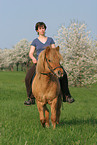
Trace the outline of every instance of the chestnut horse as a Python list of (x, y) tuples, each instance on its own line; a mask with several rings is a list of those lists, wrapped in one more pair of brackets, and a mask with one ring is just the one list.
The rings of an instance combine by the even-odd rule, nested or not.
[(60, 65), (60, 61), (62, 58), (61, 54), (59, 52), (59, 46), (55, 48), (51, 48), (49, 45), (49, 47), (45, 47), (47, 48), (41, 52), (39, 56), (36, 68), (36, 74), (33, 81), (32, 86), (32, 91), (36, 100), (37, 106), (40, 116), (40, 120), (43, 127), (49, 127), (49, 111), (46, 105), (47, 104), (49, 104), (51, 107), (51, 121), (54, 129), (56, 126), (56, 122), (58, 125), (59, 121), (60, 114), (61, 102), (61, 91), (60, 86), (59, 77), (63, 77), (63, 70), (61, 66)]

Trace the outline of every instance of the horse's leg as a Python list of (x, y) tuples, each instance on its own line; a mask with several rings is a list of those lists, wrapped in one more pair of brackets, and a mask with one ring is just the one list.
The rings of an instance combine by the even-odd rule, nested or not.
[(45, 122), (46, 127), (49, 127), (49, 111), (46, 105), (44, 105), (45, 116), (46, 124)]
[(39, 113), (40, 117), (40, 121), (43, 127), (45, 127), (45, 121), (44, 112), (44, 108), (41, 102), (37, 101), (37, 106)]
[(57, 123), (58, 124), (59, 124), (59, 120), (61, 111), (60, 112), (62, 102), (61, 97), (61, 96), (58, 97), (57, 108), (57, 121), (56, 119)]
[(51, 106), (51, 119), (53, 127), (53, 130), (56, 126), (56, 119), (57, 107), (57, 98), (56, 98), (52, 101)]

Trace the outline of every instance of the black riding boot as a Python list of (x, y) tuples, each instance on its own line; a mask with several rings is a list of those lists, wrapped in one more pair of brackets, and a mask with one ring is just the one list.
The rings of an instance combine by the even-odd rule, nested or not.
[(24, 102), (24, 105), (29, 105), (27, 106), (34, 104), (35, 104), (35, 98), (32, 92), (32, 88), (29, 95), (31, 97), (28, 97), (28, 100)]
[(68, 86), (68, 82), (67, 75), (64, 69), (62, 70), (64, 70), (64, 74), (62, 78), (59, 79), (61, 87), (61, 89), (63, 96), (63, 102), (67, 102), (72, 103), (75, 101), (72, 97), (69, 90)]

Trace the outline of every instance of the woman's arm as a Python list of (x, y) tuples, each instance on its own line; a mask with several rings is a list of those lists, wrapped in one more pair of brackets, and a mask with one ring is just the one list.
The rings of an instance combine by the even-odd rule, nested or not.
[(33, 63), (37, 63), (37, 61), (35, 57), (33, 55), (35, 50), (35, 46), (31, 46), (30, 49), (29, 56), (32, 60)]

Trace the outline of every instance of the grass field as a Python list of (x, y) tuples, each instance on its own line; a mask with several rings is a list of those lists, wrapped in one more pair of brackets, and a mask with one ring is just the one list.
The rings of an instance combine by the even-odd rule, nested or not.
[(1, 129), (0, 134), (0, 144), (3, 145), (97, 145), (97, 84), (92, 85), (91, 89), (90, 87), (86, 88), (85, 87), (81, 88), (74, 88), (70, 87), (70, 90), (72, 95), (75, 99), (76, 100), (73, 104), (63, 103), (62, 106), (61, 111), (60, 124), (58, 125), (54, 131), (50, 125), (50, 128), (42, 128), (42, 127), (39, 120), (39, 116), (36, 104), (31, 106), (24, 106), (24, 102), (26, 99), (26, 93), (25, 86), (24, 82), (25, 74), (24, 72), (0, 72), (0, 125)]

